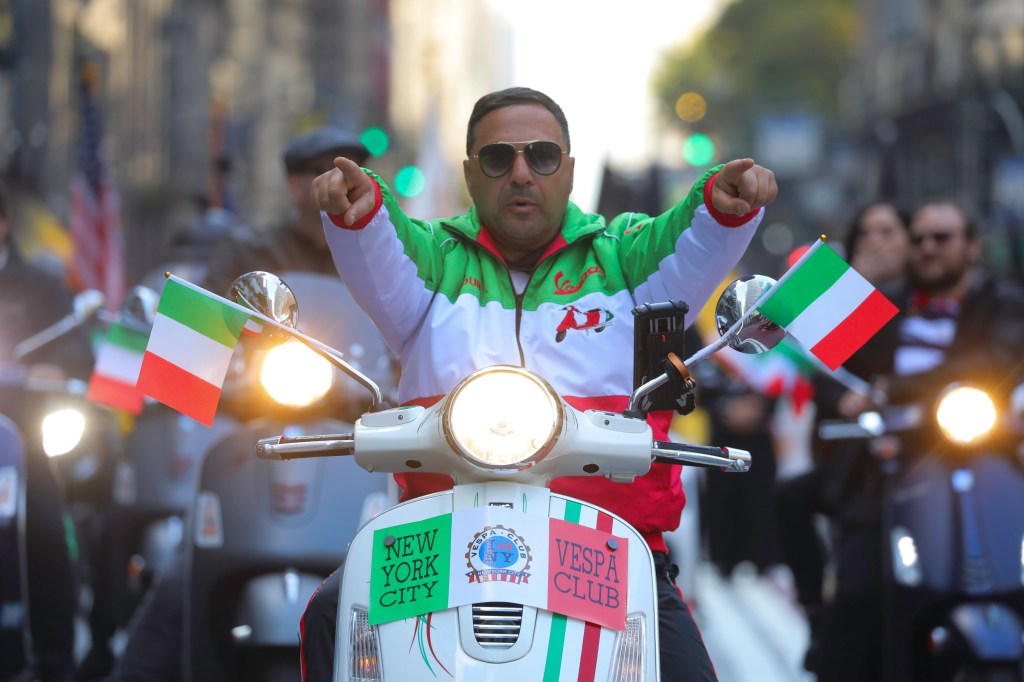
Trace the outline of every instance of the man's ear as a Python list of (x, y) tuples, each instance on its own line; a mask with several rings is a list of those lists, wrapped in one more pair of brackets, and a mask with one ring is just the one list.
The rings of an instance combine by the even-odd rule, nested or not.
[(464, 159), (463, 162), (464, 179), (466, 186), (472, 196), (472, 187), (471, 174), (470, 159)]
[(569, 184), (570, 194), (574, 186), (574, 172), (575, 158), (568, 155), (566, 159), (569, 165), (568, 171), (569, 173)]

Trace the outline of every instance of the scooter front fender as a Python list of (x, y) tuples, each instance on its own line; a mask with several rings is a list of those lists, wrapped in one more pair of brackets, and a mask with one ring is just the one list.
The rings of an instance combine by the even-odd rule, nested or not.
[[(456, 486), (453, 490), (418, 498), (385, 511), (363, 526), (351, 542), (341, 584), (334, 679), (339, 682), (353, 680), (353, 668), (364, 676), (368, 668), (379, 670), (378, 676), (363, 679), (397, 680), (420, 679), (509, 679), (528, 680), (569, 679), (606, 680), (617, 669), (620, 679), (654, 681), (660, 679), (658, 656), (657, 595), (652, 554), (640, 534), (620, 518), (590, 504), (552, 493), (547, 488), (504, 482)], [(468, 509), (494, 507), (533, 517), (531, 522), (562, 519), (592, 528), (610, 528), (610, 535), (628, 540), (628, 580), (624, 588), (628, 629), (616, 630), (540, 608), (507, 602), (468, 604), (367, 627), (366, 622), (371, 596), (371, 555), (375, 531)], [(521, 539), (534, 566), (549, 565), (549, 548), (522, 535)], [(466, 563), (474, 537), (462, 538), (452, 531), (450, 561)], [(370, 666), (358, 667), (367, 660), (366, 641), (373, 641), (378, 649)]]
[(950, 624), (956, 633), (954, 640), (958, 640), (968, 647), (971, 655), (979, 661), (1018, 661), (1024, 658), (1024, 624), (1018, 614), (1006, 605), (996, 602), (977, 602), (958, 605), (950, 614)]

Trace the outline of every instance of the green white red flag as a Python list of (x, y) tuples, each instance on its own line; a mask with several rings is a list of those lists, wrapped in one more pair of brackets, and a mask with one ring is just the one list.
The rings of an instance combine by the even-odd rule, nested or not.
[(144, 396), (136, 386), (148, 339), (147, 334), (132, 329), (116, 321), (109, 328), (99, 347), (93, 372), (88, 387), (87, 398), (95, 402), (136, 414), (142, 411)]
[(174, 276), (169, 276), (161, 295), (149, 340), (141, 366), (137, 386), (143, 393), (208, 426), (212, 424), (230, 360), (243, 328), (250, 317), (245, 308)]
[(841, 365), (898, 312), (897, 308), (820, 238), (761, 299), (756, 307), (763, 315), (783, 328), (833, 371)]

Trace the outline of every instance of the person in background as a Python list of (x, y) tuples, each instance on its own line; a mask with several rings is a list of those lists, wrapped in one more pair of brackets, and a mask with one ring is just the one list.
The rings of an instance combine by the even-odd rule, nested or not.
[[(587, 214), (570, 201), (575, 160), (571, 155), (568, 125), (561, 108), (549, 96), (528, 88), (512, 88), (482, 96), (468, 120), (464, 178), (474, 205), (467, 215), (427, 222), (408, 218), (385, 183), (347, 159), (336, 159), (335, 168), (314, 180), (314, 195), (340, 276), (402, 362), (401, 403), (430, 404), (472, 371), (494, 364), (513, 364), (537, 370), (569, 402), (581, 408), (623, 409), (633, 387), (631, 362), (595, 363), (592, 358), (630, 358), (633, 341), (631, 309), (640, 302), (682, 299), (697, 311), (743, 254), (777, 189), (773, 173), (748, 159), (735, 160), (705, 172), (682, 202), (657, 217), (628, 212), (609, 221)], [(710, 680), (716, 677), (696, 624), (674, 583), (674, 569), (662, 533), (678, 526), (684, 500), (677, 466), (654, 464), (650, 472), (629, 485), (598, 478), (566, 477), (552, 483), (553, 491), (590, 501), (620, 515), (640, 531), (654, 552), (658, 586), (662, 676), (674, 680)], [(302, 658), (306, 680), (331, 680), (340, 571), (333, 573), (314, 595), (303, 618)], [(566, 305), (585, 296), (587, 307), (599, 306), (614, 314), (616, 323), (600, 334), (555, 334)], [(406, 499), (452, 487), (450, 477), (408, 474), (398, 476)], [(669, 414), (652, 414), (655, 438), (667, 438)]]
[(890, 201), (876, 201), (863, 206), (854, 217), (847, 231), (844, 245), (849, 264), (877, 288), (900, 280), (905, 275), (910, 246), (908, 233), (909, 215), (895, 203)]
[[(335, 274), (335, 268), (324, 235), (319, 211), (313, 204), (310, 191), (313, 180), (317, 175), (332, 167), (334, 159), (339, 157), (365, 164), (370, 152), (356, 138), (338, 127), (320, 127), (297, 136), (288, 142), (283, 153), (287, 185), (294, 212), (292, 220), (265, 233), (226, 228), (216, 230), (219, 236), (206, 268), (206, 277), (202, 286), (224, 296), (234, 279), (245, 272), (257, 270), (280, 272), (291, 269)], [(182, 678), (183, 614), (186, 571), (183, 557), (180, 552), (144, 597), (130, 624), (124, 653), (115, 667), (112, 680), (122, 682), (176, 682)]]
[[(906, 277), (884, 291), (900, 312), (845, 364), (847, 369), (885, 394), (886, 404), (910, 404), (934, 393), (955, 379), (970, 376), (985, 386), (1020, 380), (1024, 371), (1024, 291), (1014, 283), (995, 277), (980, 266), (981, 243), (974, 223), (964, 209), (948, 199), (925, 202), (912, 213), (908, 235), (910, 243)], [(881, 536), (882, 476), (876, 460), (860, 442), (840, 443), (831, 456), (854, 463), (835, 499), (833, 558), (836, 569), (836, 586), (822, 625), (818, 671), (820, 682), (879, 679), (882, 665), (882, 597), (884, 585)], [(819, 398), (819, 417), (855, 420), (862, 412), (879, 409), (871, 397), (835, 384)]]
[(245, 272), (259, 270), (279, 273), (289, 269), (335, 274), (335, 268), (324, 234), (319, 212), (312, 202), (309, 189), (314, 178), (332, 168), (334, 158), (343, 157), (360, 166), (366, 163), (370, 153), (356, 136), (340, 128), (326, 125), (303, 133), (289, 141), (283, 155), (286, 183), (294, 213), (288, 221), (267, 231), (234, 231), (230, 237), (219, 241), (209, 257), (203, 287), (224, 296), (234, 279)]

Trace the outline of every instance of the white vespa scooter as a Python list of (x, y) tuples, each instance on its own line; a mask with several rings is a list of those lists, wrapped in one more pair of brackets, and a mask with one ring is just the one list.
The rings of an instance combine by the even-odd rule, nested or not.
[(645, 417), (653, 391), (674, 383), (678, 395), (692, 393), (695, 385), (687, 369), (727, 344), (752, 353), (767, 350), (785, 333), (748, 308), (773, 280), (756, 276), (732, 283), (719, 301), (716, 313), (723, 338), (682, 363), (674, 354), (660, 365), (665, 373), (637, 387), (624, 414), (571, 408), (538, 375), (518, 366), (494, 366), (472, 373), (433, 408), (414, 406), (374, 411), (380, 400), (355, 425), (354, 434), (261, 439), (257, 447), (259, 457), (272, 459), (351, 454), (360, 466), (371, 472), (427, 472), (451, 475), (455, 488), (399, 504), (368, 521), (353, 539), (347, 556), (363, 558), (345, 565), (339, 604), (334, 680), (357, 682), (424, 679), (511, 680), (659, 680), (657, 595), (653, 559), (642, 537), (628, 523), (595, 505), (550, 492), (547, 485), (559, 476), (600, 476), (627, 483), (649, 471), (652, 461), (689, 464), (743, 473), (750, 467), (750, 454), (742, 450), (654, 441)]

